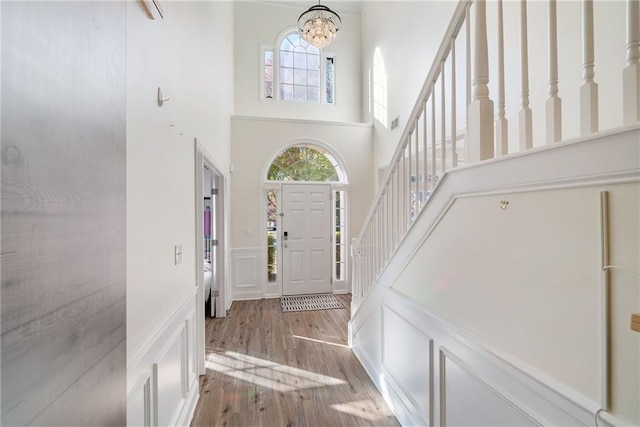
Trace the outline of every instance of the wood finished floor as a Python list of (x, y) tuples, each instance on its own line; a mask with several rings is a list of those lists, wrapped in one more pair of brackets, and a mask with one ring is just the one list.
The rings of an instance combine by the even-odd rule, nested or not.
[(348, 308), (305, 312), (281, 313), (278, 299), (234, 302), (225, 319), (206, 319), (206, 375), (200, 378), (200, 395), (191, 426), (395, 426), (399, 425), (381, 396), (347, 345), (347, 324), (349, 317), (350, 295), (339, 295)]

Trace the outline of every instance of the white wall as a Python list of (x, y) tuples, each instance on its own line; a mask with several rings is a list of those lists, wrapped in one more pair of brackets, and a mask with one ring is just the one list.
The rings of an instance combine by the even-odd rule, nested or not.
[[(164, 330), (171, 325), (183, 325), (185, 320), (177, 321), (175, 316), (188, 318), (191, 314), (185, 300), (194, 308), (196, 279), (195, 274), (196, 257), (195, 248), (195, 202), (194, 137), (203, 145), (223, 171), (227, 171), (230, 163), (230, 115), (233, 109), (233, 5), (229, 2), (162, 2), (166, 19), (151, 20), (147, 16), (141, 2), (128, 2), (127, 51), (127, 351), (129, 363), (133, 360), (138, 362), (129, 365), (129, 392), (152, 366), (146, 365), (145, 352), (165, 336), (173, 336), (173, 331)], [(159, 108), (156, 101), (156, 91), (159, 86), (169, 101)], [(182, 245), (182, 263), (174, 266), (174, 245)]]
[(336, 8), (342, 19), (343, 24), (334, 42), (324, 50), (336, 53), (336, 105), (313, 105), (282, 101), (276, 102), (260, 99), (260, 44), (275, 44), (278, 37), (285, 29), (295, 28), (299, 15), (311, 5), (297, 2), (295, 6), (272, 4), (254, 1), (239, 1), (234, 4), (235, 10), (235, 112), (240, 115), (354, 122), (361, 121), (360, 48), (360, 20), (358, 16), (349, 15)]
[[(399, 139), (407, 122), (408, 117), (416, 101), (448, 24), (452, 13), (456, 5), (455, 1), (377, 1), (364, 3), (361, 20), (362, 54), (362, 97), (363, 121), (374, 122), (374, 170), (386, 165), (395, 151)], [(399, 115), (400, 127), (393, 132), (373, 118), (369, 105), (369, 73), (372, 73), (374, 49), (379, 47), (384, 59), (388, 80), (388, 113), (389, 121)]]
[[(371, 136), (372, 126), (361, 124), (335, 123), (277, 119), (265, 119), (235, 116), (232, 120), (232, 157), (233, 171), (231, 183), (231, 216), (232, 220), (230, 239), (232, 250), (256, 248), (261, 251), (264, 237), (261, 232), (265, 218), (262, 183), (268, 163), (286, 146), (292, 143), (318, 140), (330, 146), (344, 161), (349, 183), (349, 213), (348, 224), (351, 236), (356, 235), (369, 208), (372, 197), (372, 187), (370, 182), (372, 158)], [(260, 274), (245, 277), (249, 272), (243, 271), (244, 281), (262, 280), (266, 275)], [(243, 255), (244, 263), (253, 260), (251, 265), (258, 265), (257, 254)]]

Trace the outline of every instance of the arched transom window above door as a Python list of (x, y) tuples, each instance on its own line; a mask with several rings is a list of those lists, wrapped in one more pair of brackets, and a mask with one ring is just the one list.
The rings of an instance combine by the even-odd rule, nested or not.
[(304, 144), (289, 147), (280, 153), (271, 164), (267, 173), (267, 181), (296, 181), (319, 182), (346, 182), (346, 177), (342, 168), (333, 156), (322, 148), (314, 145)]

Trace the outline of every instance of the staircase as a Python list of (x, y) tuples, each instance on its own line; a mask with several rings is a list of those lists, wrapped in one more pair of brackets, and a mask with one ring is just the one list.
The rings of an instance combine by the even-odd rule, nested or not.
[[(609, 48), (626, 54), (627, 65), (617, 75), (623, 87), (621, 125), (600, 130), (599, 105), (594, 56), (594, 2), (581, 2), (582, 53), (579, 100), (574, 100), (580, 111), (563, 111), (559, 88), (558, 45), (558, 22), (556, 1), (546, 1), (548, 88), (544, 111), (530, 109), (527, 1), (518, 2), (519, 34), (509, 35), (520, 40), (519, 111), (510, 113), (505, 107), (510, 87), (505, 83), (504, 14), (502, 1), (459, 2), (362, 229), (353, 246), (352, 313), (350, 332), (352, 348), (404, 425), (595, 425), (640, 424), (640, 390), (640, 341), (628, 326), (628, 318), (640, 308), (640, 224), (640, 10), (639, 0), (625, 2), (626, 44)], [(562, 129), (571, 115), (579, 118), (580, 136), (563, 138)], [(488, 46), (487, 21), (497, 33), (496, 46)], [(509, 153), (509, 138), (517, 137), (518, 152)], [(544, 117), (544, 129), (534, 126), (533, 114)], [(490, 79), (497, 89), (495, 108), (489, 92)], [(509, 117), (517, 117), (517, 126), (509, 125)], [(490, 62), (498, 72), (489, 76)]]

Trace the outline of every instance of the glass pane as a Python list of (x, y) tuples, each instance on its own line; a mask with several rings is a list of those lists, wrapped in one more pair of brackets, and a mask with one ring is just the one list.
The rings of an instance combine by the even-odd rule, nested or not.
[(307, 81), (307, 72), (308, 71), (304, 70), (295, 69), (294, 72), (294, 84), (299, 85), (306, 85)]
[(319, 55), (315, 54), (308, 54), (307, 59), (307, 65), (308, 69), (318, 69), (319, 67)]
[(294, 68), (306, 69), (307, 67), (307, 57), (306, 52), (296, 52), (292, 55), (294, 55), (294, 59), (293, 64), (294, 64)]
[(273, 98), (273, 82), (265, 82), (265, 95), (264, 93), (265, 98)]
[(273, 51), (265, 51), (264, 54), (264, 61), (265, 65), (273, 65)]
[(307, 99), (306, 86), (294, 86), (294, 99), (298, 101), (302, 101)]
[(306, 50), (309, 54), (319, 55), (319, 49), (314, 46), (311, 45), (303, 39), (301, 39), (301, 45), (305, 46)]
[(305, 43), (307, 42), (303, 40), (297, 32), (295, 32), (286, 37), (291, 42), (292, 46), (299, 46), (302, 44), (300, 43)]
[[(267, 175), (269, 180), (282, 181), (314, 181), (321, 182), (338, 181), (339, 179), (336, 172), (335, 161), (322, 151), (317, 150), (310, 146), (304, 145), (299, 145), (288, 148), (277, 157), (273, 162), (270, 167)], [(307, 88), (303, 86), (300, 87), (305, 92)]]
[(267, 193), (267, 222), (268, 220), (267, 226), (269, 230), (275, 230), (277, 222), (277, 204), (276, 195), (274, 190), (268, 190)]
[(339, 280), (344, 280), (346, 276), (346, 268), (345, 263), (337, 263), (336, 268), (336, 279)]
[(319, 100), (319, 88), (315, 87), (308, 87), (307, 96), (307, 100), (310, 101), (318, 102)]
[(280, 62), (282, 66), (287, 67), (293, 67), (293, 53), (285, 51), (280, 52)]
[(319, 72), (315, 71), (309, 71), (308, 74), (308, 85), (311, 86), (318, 87), (319, 85)]
[(286, 100), (292, 100), (293, 98), (293, 85), (283, 84), (281, 86), (281, 99)]
[(330, 104), (334, 102), (334, 58), (326, 58), (327, 62), (326, 63), (326, 102)]
[(272, 82), (273, 80), (273, 66), (265, 66), (264, 69), (264, 73), (265, 81), (268, 82)]
[(281, 68), (281, 69), (280, 75), (281, 83), (286, 84), (293, 84), (294, 80), (293, 81), (293, 76), (294, 70), (290, 68)]
[(266, 196), (267, 194), (267, 278), (268, 282), (275, 282), (277, 277), (277, 220), (278, 216), (277, 213), (277, 202), (275, 190), (268, 190)]
[(294, 47), (294, 46), (289, 39), (292, 36), (288, 37), (282, 41), (280, 48), (281, 51), (293, 51)]

